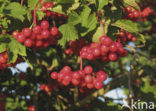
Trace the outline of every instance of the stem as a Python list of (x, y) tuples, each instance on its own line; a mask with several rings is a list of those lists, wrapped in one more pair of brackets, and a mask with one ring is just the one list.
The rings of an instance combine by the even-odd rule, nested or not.
[(36, 5), (34, 9), (33, 22), (36, 27), (37, 24), (37, 20), (36, 11), (38, 4), (43, 0), (39, 0)]
[(23, 0), (21, 0), (21, 5), (23, 5)]
[(107, 35), (105, 33), (104, 24), (101, 20), (100, 23), (101, 26), (103, 31), (103, 35)]
[(81, 56), (80, 65), (80, 70), (83, 70), (83, 58)]

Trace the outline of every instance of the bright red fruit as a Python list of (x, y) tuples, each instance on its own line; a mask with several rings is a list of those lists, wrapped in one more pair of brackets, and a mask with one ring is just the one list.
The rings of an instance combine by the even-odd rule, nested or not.
[(58, 77), (58, 73), (56, 72), (52, 72), (51, 75), (52, 80), (53, 79), (57, 79)]
[(43, 30), (41, 33), (41, 36), (46, 39), (49, 38), (50, 34), (51, 33), (47, 30)]
[(86, 74), (91, 74), (93, 72), (93, 68), (92, 67), (88, 65), (88, 66), (85, 67), (84, 70)]
[(28, 109), (28, 111), (36, 111), (35, 107), (33, 106), (29, 106)]
[(95, 88), (97, 89), (101, 89), (103, 87), (103, 83), (99, 81), (96, 81), (94, 84)]
[(21, 43), (23, 43), (26, 39), (26, 37), (22, 34), (24, 33), (20, 33), (19, 35), (18, 33), (17, 40)]
[(111, 54), (110, 52), (108, 57), (110, 61), (116, 61), (118, 57), (117, 54), (112, 52)]
[(125, 10), (127, 13), (131, 13), (132, 11), (132, 7), (128, 6), (125, 8)]
[(40, 26), (37, 26), (33, 27), (33, 32), (36, 34), (40, 34), (41, 32), (41, 27)]
[(24, 43), (24, 44), (26, 47), (30, 47), (34, 44), (33, 43), (31, 39), (26, 39)]
[(49, 22), (47, 21), (42, 21), (41, 24), (41, 28), (44, 29), (48, 29), (49, 27)]
[(85, 82), (88, 83), (92, 83), (93, 81), (93, 79), (91, 75), (86, 75), (85, 78)]
[(31, 29), (27, 28), (24, 28), (22, 31), (23, 35), (27, 37), (31, 36), (32, 32)]
[(59, 33), (59, 31), (57, 27), (52, 27), (50, 30), (51, 35), (53, 36), (57, 36)]

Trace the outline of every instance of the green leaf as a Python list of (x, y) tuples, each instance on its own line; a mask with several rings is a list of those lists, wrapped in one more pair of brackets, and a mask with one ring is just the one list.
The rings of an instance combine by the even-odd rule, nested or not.
[(124, 3), (137, 9), (140, 10), (140, 8), (138, 4), (137, 4), (135, 0), (124, 0)]
[(75, 2), (75, 0), (59, 0), (56, 2), (60, 3), (65, 4), (71, 4)]
[(132, 33), (137, 33), (139, 31), (137, 23), (135, 23), (129, 20), (119, 20), (117, 21), (111, 25), (114, 26), (115, 26), (125, 30)]
[(96, 4), (98, 8), (98, 10), (101, 10), (104, 6), (108, 5), (108, 0), (96, 0)]
[(13, 2), (11, 3), (7, 6), (4, 8), (4, 13), (9, 16), (13, 17), (22, 21), (24, 20), (24, 16), (27, 12), (26, 8), (18, 3), (17, 2)]
[(95, 42), (99, 42), (99, 38), (103, 35), (103, 31), (102, 27), (98, 27), (98, 28), (93, 36), (92, 41)]
[(59, 66), (59, 61), (58, 57), (54, 57), (52, 61), (52, 66), (55, 67)]
[(69, 24), (65, 24), (61, 26), (60, 25), (59, 29), (62, 34), (62, 38), (57, 42), (62, 46), (65, 46), (66, 42), (69, 42), (70, 40), (74, 40), (78, 39), (78, 35), (77, 31), (73, 25)]
[(57, 6), (52, 8), (51, 11), (52, 11), (62, 14), (66, 14), (63, 12), (62, 5), (57, 5)]
[(30, 7), (30, 9), (34, 9), (35, 5), (37, 4), (38, 0), (28, 0), (28, 7)]
[(91, 9), (90, 8), (86, 6), (85, 8), (84, 6), (84, 8), (81, 14), (80, 13), (81, 19), (82, 23), (81, 21), (82, 27), (79, 28), (80, 32), (81, 30), (81, 35), (84, 36), (89, 32), (95, 29), (97, 24), (97, 20), (95, 15), (93, 14), (90, 15), (91, 11)]
[(68, 15), (68, 23), (72, 24), (73, 25), (78, 25), (76, 24), (81, 23), (81, 18), (77, 13), (73, 11), (73, 12)]
[(45, 14), (43, 11), (37, 11), (37, 14), (38, 18), (37, 16), (38, 20), (42, 20), (44, 18)]
[(14, 63), (17, 59), (18, 55), (24, 56), (28, 55), (26, 53), (26, 47), (25, 46), (21, 44), (17, 41), (15, 39), (11, 39), (11, 41), (8, 45), (8, 49), (7, 53), (8, 51), (9, 63)]
[(137, 34), (136, 37), (137, 37), (137, 41), (140, 41), (145, 45), (146, 42), (145, 37), (143, 34)]
[(3, 43), (1, 44), (0, 45), (0, 53), (4, 52), (5, 50), (6, 52), (7, 44)]

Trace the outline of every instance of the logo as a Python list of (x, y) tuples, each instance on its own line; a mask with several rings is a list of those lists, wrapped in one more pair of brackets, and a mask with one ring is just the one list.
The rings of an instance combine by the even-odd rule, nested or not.
[(137, 109), (155, 109), (155, 105), (154, 102), (144, 102), (140, 100), (134, 101), (132, 98), (131, 102), (131, 106), (129, 105), (128, 104), (126, 101), (122, 101), (125, 103), (122, 105), (122, 108)]

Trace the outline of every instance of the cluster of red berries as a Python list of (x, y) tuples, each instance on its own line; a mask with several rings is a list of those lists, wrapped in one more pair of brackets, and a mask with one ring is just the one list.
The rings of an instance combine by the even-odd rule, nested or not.
[(46, 17), (54, 19), (56, 21), (58, 22), (56, 23), (62, 24), (66, 21), (68, 17), (66, 16), (68, 15), (57, 13), (55, 12), (50, 10), (51, 6), (52, 8), (54, 4), (53, 2), (47, 2), (46, 3), (45, 2), (41, 8), (41, 9), (46, 15)]
[(74, 54), (78, 56), (80, 55), (80, 51), (82, 47), (86, 45), (86, 43), (84, 39), (80, 38), (79, 40), (74, 41), (70, 41), (69, 43), (69, 47), (70, 48), (66, 49), (65, 53), (68, 55)]
[(54, 45), (58, 42), (57, 41), (61, 35), (57, 27), (51, 27), (51, 28), (49, 27), (50, 25), (48, 21), (42, 21), (39, 27), (39, 25), (34, 26), (32, 30), (28, 28), (25, 28), (21, 31), (23, 32), (14, 31), (12, 34), (12, 36), (16, 39), (21, 43), (22, 43), (27, 47), (37, 48), (40, 49), (45, 48), (52, 44), (53, 45)]
[(36, 111), (35, 107), (32, 105), (28, 107), (28, 111)]
[(19, 57), (15, 63), (7, 64), (8, 62), (8, 56), (6, 51), (0, 54), (0, 69), (4, 70), (5, 69), (8, 67), (14, 66), (15, 65), (23, 61), (21, 57)]
[(83, 69), (85, 70), (72, 71), (70, 67), (69, 66), (65, 66), (59, 73), (55, 72), (52, 72), (51, 74), (51, 78), (58, 81), (61, 84), (65, 86), (71, 85), (69, 84), (71, 83), (75, 86), (79, 86), (80, 88), (85, 87), (87, 87), (89, 89), (94, 89), (92, 88), (101, 89), (103, 86), (103, 80), (104, 82), (107, 78), (107, 74), (103, 71), (99, 71), (95, 73), (94, 74), (93, 69), (91, 66), (87, 66)]
[(125, 10), (127, 14), (128, 19), (130, 19), (134, 21), (137, 21), (139, 17), (141, 21), (146, 21), (146, 17), (150, 15), (152, 13), (152, 9), (149, 7), (143, 9), (143, 11), (136, 10), (132, 10), (134, 9), (130, 6), (127, 6), (125, 9)]
[(116, 41), (122, 43), (131, 41), (135, 42), (136, 41), (136, 37), (129, 33), (129, 32), (122, 30), (120, 30), (120, 33), (116, 35)]
[(99, 43), (92, 43), (89, 45), (82, 48), (81, 53), (81, 57), (85, 59), (92, 60), (100, 59), (104, 62), (112, 61), (116, 61), (119, 57), (125, 57), (127, 55), (127, 51), (123, 48), (121, 43), (112, 41), (112, 39), (106, 36), (101, 36), (103, 37), (100, 37), (99, 41), (101, 42)]

